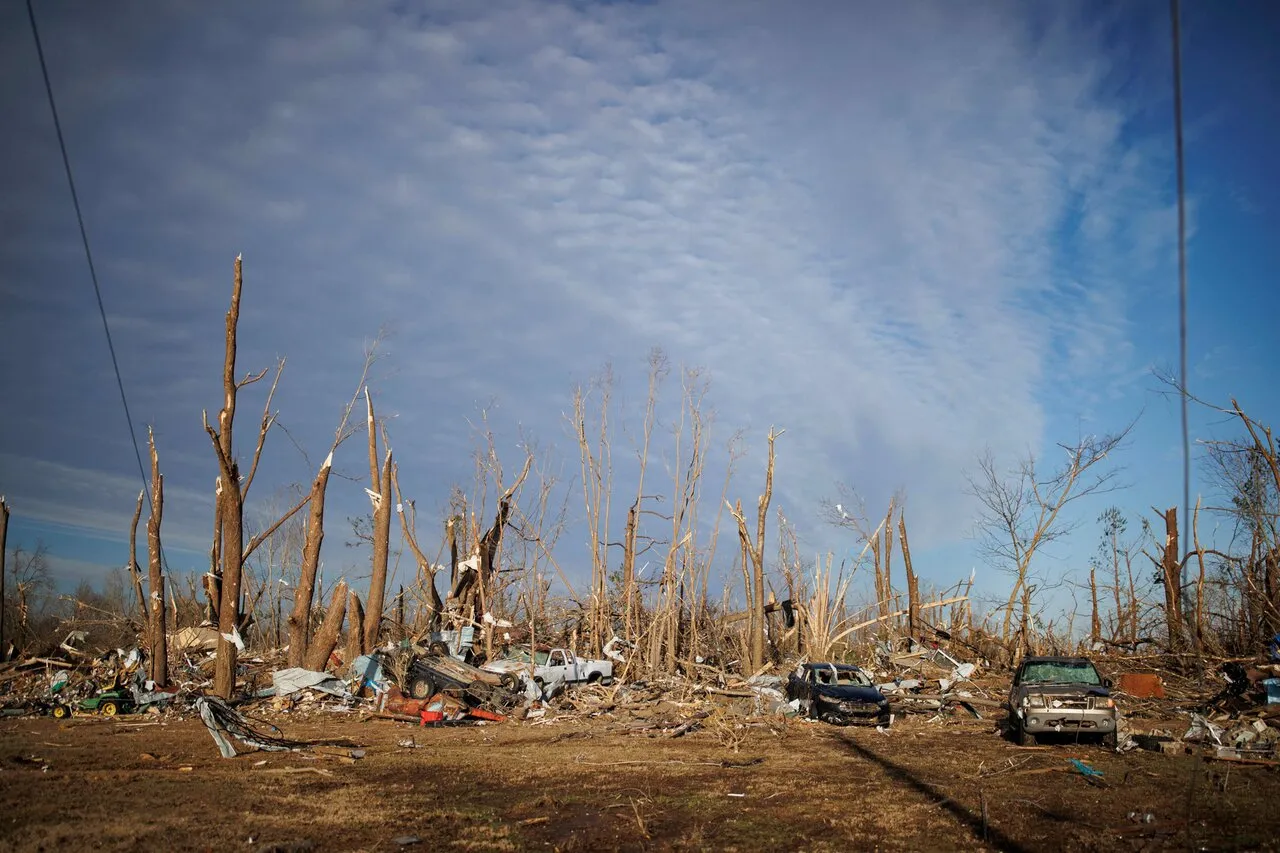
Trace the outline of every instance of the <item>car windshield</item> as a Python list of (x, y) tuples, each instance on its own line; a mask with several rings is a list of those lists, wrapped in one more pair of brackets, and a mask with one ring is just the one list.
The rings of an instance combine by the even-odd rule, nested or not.
[(839, 668), (828, 666), (826, 667), (814, 667), (815, 679), (819, 684), (827, 684), (841, 686), (871, 686), (871, 681), (861, 670), (850, 668)]
[(1045, 683), (1078, 684), (1097, 686), (1102, 683), (1094, 666), (1089, 661), (1061, 661), (1059, 662), (1031, 662), (1024, 664), (1020, 678), (1020, 683)]

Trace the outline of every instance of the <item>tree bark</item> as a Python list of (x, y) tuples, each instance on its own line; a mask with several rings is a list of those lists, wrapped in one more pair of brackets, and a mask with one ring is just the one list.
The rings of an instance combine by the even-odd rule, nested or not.
[(150, 677), (157, 687), (162, 688), (168, 686), (168, 667), (166, 617), (161, 542), (161, 527), (163, 512), (163, 477), (160, 473), (153, 431), (149, 430), (149, 443), (152, 491), (151, 512), (147, 527), (149, 560), (149, 586), (150, 612), (149, 625)]
[(364, 646), (365, 612), (357, 593), (350, 590), (347, 610), (349, 618), (344, 665), (350, 666), (355, 659), (368, 651)]
[[(255, 537), (247, 549), (244, 542), (243, 511), (245, 496), (255, 476), (267, 433), (274, 420), (270, 407), (284, 362), (279, 362), (273, 383), (267, 397), (257, 442), (248, 476), (242, 481), (233, 443), (234, 419), (239, 388), (257, 381), (267, 374), (267, 368), (238, 382), (235, 378), (238, 324), (242, 287), (242, 258), (237, 256), (234, 267), (232, 300), (225, 320), (225, 353), (223, 371), (224, 403), (218, 415), (218, 426), (216, 430), (209, 424), (206, 411), (203, 425), (211, 439), (218, 461), (220, 474), (216, 487), (218, 506), (215, 517), (215, 541), (212, 556), (218, 559), (207, 587), (210, 596), (216, 589), (218, 605), (217, 620), (219, 635), (214, 682), (214, 693), (225, 699), (231, 699), (236, 683), (237, 647), (231, 638), (239, 635), (241, 624), (241, 588), (244, 559), (264, 537)], [(297, 511), (299, 504), (289, 514)]]
[(309, 641), (312, 605), (324, 531), (323, 527), (326, 489), (331, 470), (333, 455), (331, 451), (315, 478), (310, 491), (308, 523), (298, 584), (294, 592), (293, 608), (288, 620), (289, 632), (289, 650), (288, 662), (291, 667), (298, 667), (306, 660)]
[(899, 536), (901, 543), (908, 593), (908, 627), (911, 637), (916, 637), (921, 628), (919, 617), (919, 602), (918, 580), (913, 570), (911, 559), (905, 522), (905, 516), (900, 514), (899, 519)]
[(362, 652), (370, 650), (377, 646), (385, 597), (385, 591), (389, 553), (389, 539), (391, 504), (391, 478), (392, 454), (388, 446), (380, 471), (377, 462), (377, 428), (370, 394), (366, 385), (367, 425), (369, 434), (370, 488), (369, 496), (373, 505), (372, 534), (373, 539), (372, 568), (368, 600), (367, 618), (363, 627)]
[(1101, 638), (1101, 629), (1096, 576), (1096, 566), (1091, 565), (1090, 576), (1091, 607), (1090, 636), (1091, 641), (1096, 642)]
[(1169, 646), (1173, 649), (1180, 649), (1183, 644), (1183, 622), (1181, 603), (1181, 564), (1178, 552), (1179, 546), (1177, 508), (1173, 507), (1165, 511), (1166, 540), (1160, 564), (1166, 601), (1166, 620)]
[(337, 645), (347, 609), (348, 590), (345, 581), (339, 581), (335, 587), (330, 602), (320, 626), (310, 643), (303, 665), (307, 670), (324, 672), (327, 667), (330, 657)]
[(134, 587), (138, 605), (138, 622), (144, 629), (148, 622), (148, 609), (143, 588), (140, 566), (137, 561), (137, 530), (140, 520), (145, 494), (145, 488), (140, 490), (130, 528), (129, 543), (129, 570), (132, 583)]
[[(883, 576), (884, 590), (883, 605), (886, 613), (894, 613), (896, 609), (892, 587), (891, 570), (891, 560), (894, 540), (892, 518), (894, 513), (896, 501), (892, 498), (885, 518), (883, 539), (884, 553)], [(885, 630), (892, 630), (888, 619), (884, 624)]]
[(213, 625), (218, 625), (221, 600), (223, 521), (222, 514), (223, 510), (221, 476), (215, 479), (215, 492), (213, 538), (210, 551), (210, 571), (203, 577), (202, 584), (206, 600), (204, 621)]
[(764, 491), (758, 500), (758, 509), (756, 535), (754, 543), (747, 528), (747, 523), (739, 502), (734, 513), (738, 525), (739, 537), (745, 556), (749, 557), (751, 580), (748, 597), (750, 617), (748, 627), (747, 650), (749, 667), (752, 673), (759, 671), (764, 665), (765, 610), (764, 571), (764, 550), (767, 515), (771, 501), (775, 458), (774, 445), (776, 438), (784, 432), (771, 429), (768, 438), (768, 453)]

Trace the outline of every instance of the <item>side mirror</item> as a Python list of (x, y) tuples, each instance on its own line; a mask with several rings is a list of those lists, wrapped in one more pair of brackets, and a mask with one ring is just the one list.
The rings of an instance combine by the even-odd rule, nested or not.
[(1108, 678), (1102, 678), (1102, 686), (1108, 688), (1112, 688), (1113, 684), (1112, 680)]

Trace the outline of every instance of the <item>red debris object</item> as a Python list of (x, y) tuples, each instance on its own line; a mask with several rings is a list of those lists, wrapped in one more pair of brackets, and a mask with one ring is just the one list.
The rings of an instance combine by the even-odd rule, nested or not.
[(479, 708), (472, 708), (467, 711), (469, 717), (491, 721), (500, 722), (506, 720), (505, 716)]
[(1155, 673), (1143, 673), (1131, 672), (1120, 674), (1116, 681), (1117, 689), (1135, 698), (1157, 698), (1162, 699), (1166, 697), (1162, 681), (1159, 675)]

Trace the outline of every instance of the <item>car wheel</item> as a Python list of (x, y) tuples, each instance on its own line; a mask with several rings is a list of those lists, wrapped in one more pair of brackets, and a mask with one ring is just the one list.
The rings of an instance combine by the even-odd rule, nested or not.
[(409, 688), (409, 694), (412, 699), (421, 700), (428, 698), (435, 693), (435, 686), (429, 676), (416, 676), (410, 681)]
[(448, 646), (443, 642), (437, 641), (431, 643), (428, 647), (428, 653), (437, 656), (449, 656), (450, 654)]
[(1014, 742), (1020, 746), (1031, 746), (1037, 744), (1037, 738), (1035, 734), (1027, 732), (1024, 727), (1020, 724), (1015, 723), (1012, 730)]
[(491, 691), (488, 685), (481, 681), (477, 680), (470, 683), (466, 689), (466, 695), (470, 698), (477, 704), (484, 704), (489, 702), (491, 698)]
[(1102, 744), (1105, 748), (1114, 749), (1118, 746), (1118, 737), (1116, 732), (1114, 731), (1102, 736)]
[(515, 675), (509, 672), (507, 673), (502, 673), (499, 679), (500, 685), (507, 691), (513, 693), (517, 692), (519, 688), (519, 682)]

